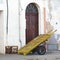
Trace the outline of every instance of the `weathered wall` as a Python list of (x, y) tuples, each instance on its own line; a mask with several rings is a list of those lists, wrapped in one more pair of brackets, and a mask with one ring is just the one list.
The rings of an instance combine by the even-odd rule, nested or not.
[[(44, 14), (43, 10), (44, 6), (44, 1), (37, 0), (39, 1), (35, 0), (21, 0), (20, 3), (20, 7), (18, 7), (19, 5), (19, 0), (8, 0), (9, 13), (8, 16), (9, 17), (8, 20), (8, 29), (7, 42), (6, 41), (7, 44), (5, 45), (11, 45), (9, 46), (14, 45), (18, 45), (20, 47), (22, 43), (22, 45), (23, 47), (26, 43), (26, 36), (25, 32), (26, 28), (26, 23), (25, 12), (26, 8), (29, 3), (35, 3), (37, 6), (39, 13), (39, 19), (38, 17), (39, 21), (39, 34), (43, 34), (44, 32), (44, 16), (43, 12)], [(20, 16), (19, 14), (20, 11)], [(20, 17), (20, 21), (19, 19)], [(20, 43), (19, 41), (20, 39)], [(19, 11), (19, 9), (20, 9), (20, 10)]]
[(8, 42), (7, 40), (7, 45), (11, 45), (9, 46), (14, 45), (18, 45), (19, 39), (19, 17), (18, 4), (18, 0), (8, 0), (8, 33), (7, 38)]
[(4, 35), (5, 32), (4, 25), (5, 27), (4, 23), (5, 19), (4, 18), (4, 4), (3, 0), (0, 0), (0, 54), (1, 54), (5, 53), (4, 44), (5, 40), (4, 42), (4, 38), (5, 34)]
[[(50, 20), (47, 21), (51, 24), (48, 24), (47, 25), (47, 30), (53, 29), (57, 29), (57, 32), (49, 39), (48, 44), (56, 44), (56, 45), (60, 42), (58, 42), (60, 39), (60, 13), (59, 15), (60, 11), (60, 6), (59, 8), (60, 4), (60, 0), (50, 0), (50, 14), (49, 12), (50, 16), (49, 15), (50, 19)], [(50, 25), (50, 27), (48, 27), (48, 25)], [(53, 49), (53, 48), (52, 47), (52, 49)]]
[(3, 15), (3, 11), (0, 11), (0, 53), (3, 53), (4, 49), (4, 25), (3, 22), (4, 24)]
[[(1, 21), (0, 24), (1, 22), (0, 27), (1, 28), (0, 33), (1, 35), (0, 36), (4, 36), (2, 38), (3, 41), (4, 39), (3, 43), (4, 42), (2, 46), (3, 46), (4, 49), (4, 47), (10, 45), (8, 46), (17, 45), (19, 48), (25, 45), (26, 43), (26, 32), (25, 34), (26, 28), (26, 20), (25, 16), (26, 6), (27, 8), (28, 4), (33, 3), (35, 3), (38, 9), (39, 15), (39, 19), (38, 17), (39, 23), (39, 34), (43, 34), (44, 32), (44, 8), (46, 8), (46, 13), (45, 11), (46, 15), (46, 18), (45, 16), (46, 20), (46, 27), (47, 31), (54, 29), (58, 29), (57, 30), (56, 34), (60, 34), (60, 23), (59, 18), (60, 20), (59, 12), (60, 14), (59, 4), (57, 8), (57, 6), (58, 2), (57, 4), (57, 0), (55, 0), (51, 1), (51, 6), (49, 7), (48, 5), (49, 5), (48, 2), (48, 0), (45, 1), (41, 0), (20, 0), (22, 1), (18, 0), (8, 0), (8, 34), (7, 32), (7, 28), (6, 30), (7, 24), (6, 26), (7, 22), (7, 8), (6, 1), (4, 0), (4, 8), (3, 12), (0, 13), (0, 18), (1, 16), (0, 21)], [(54, 35), (54, 37), (53, 35), (51, 39), (50, 37), (50, 41), (49, 39), (48, 44), (57, 44), (57, 41), (58, 35)], [(50, 13), (52, 15), (52, 19), (50, 15)], [(51, 8), (50, 7), (52, 7), (50, 10), (47, 8)]]
[[(43, 34), (44, 32), (44, 8), (48, 8), (46, 7), (47, 5), (47, 1), (37, 0), (39, 1), (35, 0), (27, 0), (29, 1), (25, 0), (23, 0), (19, 3), (21, 3), (21, 7), (20, 20), (20, 32), (21, 30), (20, 34), (21, 38), (20, 38), (23, 43), (22, 44), (24, 45), (26, 41), (26, 33), (25, 35), (26, 23), (25, 13), (26, 7), (27, 7), (29, 3), (35, 3), (37, 6), (39, 14), (39, 19), (38, 17), (39, 21), (39, 34)], [(23, 35), (24, 38), (22, 38)], [(24, 1), (25, 1), (25, 2), (24, 3)], [(22, 19), (22, 17), (23, 17), (23, 18)], [(23, 22), (23, 23), (22, 24), (22, 22)], [(22, 25), (23, 24), (25, 25)]]

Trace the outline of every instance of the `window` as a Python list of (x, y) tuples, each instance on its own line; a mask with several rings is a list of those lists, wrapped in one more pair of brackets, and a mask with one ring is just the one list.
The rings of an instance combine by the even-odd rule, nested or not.
[(37, 6), (36, 8), (35, 4), (31, 3), (27, 6), (26, 13), (38, 13)]

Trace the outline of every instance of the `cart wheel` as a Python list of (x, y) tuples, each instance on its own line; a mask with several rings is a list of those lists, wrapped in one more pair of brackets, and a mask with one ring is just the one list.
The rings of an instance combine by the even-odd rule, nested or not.
[(45, 46), (39, 46), (38, 49), (37, 53), (41, 55), (44, 55), (46, 53), (46, 49)]

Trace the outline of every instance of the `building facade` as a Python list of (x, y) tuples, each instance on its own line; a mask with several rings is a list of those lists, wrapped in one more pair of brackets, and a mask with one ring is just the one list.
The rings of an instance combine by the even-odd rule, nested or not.
[(49, 29), (47, 25), (49, 25), (48, 23), (46, 26), (46, 22), (50, 22), (51, 19), (50, 18), (51, 16), (50, 15), (51, 13), (49, 7), (50, 7), (49, 4), (49, 0), (0, 0), (1, 1), (0, 6), (1, 7), (0, 10), (0, 43), (1, 41), (0, 46), (1, 46), (0, 49), (0, 53), (5, 54), (5, 46), (18, 46), (18, 50), (19, 49), (25, 45), (25, 44), (29, 42), (29, 38), (30, 40), (41, 34), (45, 34), (47, 30), (48, 31), (52, 29), (54, 28), (52, 27), (51, 26), (50, 24), (50, 29)]

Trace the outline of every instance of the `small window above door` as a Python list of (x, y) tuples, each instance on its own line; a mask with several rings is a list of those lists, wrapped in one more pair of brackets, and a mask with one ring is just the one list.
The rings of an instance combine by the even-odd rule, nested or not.
[(27, 6), (26, 13), (38, 13), (37, 6), (36, 8), (35, 4), (31, 3)]

